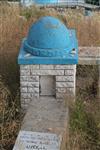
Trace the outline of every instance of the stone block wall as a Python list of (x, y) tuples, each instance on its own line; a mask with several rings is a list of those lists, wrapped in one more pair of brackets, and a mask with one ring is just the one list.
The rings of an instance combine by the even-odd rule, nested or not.
[(21, 99), (21, 104), (22, 108), (27, 109), (28, 106), (31, 101), (35, 98), (39, 98), (40, 94), (40, 76), (45, 76), (49, 75), (50, 76), (54, 76), (55, 78), (55, 95), (56, 99), (62, 99), (66, 97), (69, 93), (75, 96), (75, 90), (76, 72), (76, 65), (20, 65), (20, 81)]

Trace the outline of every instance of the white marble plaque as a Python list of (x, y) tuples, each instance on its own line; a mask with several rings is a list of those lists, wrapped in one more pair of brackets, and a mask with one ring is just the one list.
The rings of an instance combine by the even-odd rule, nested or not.
[(57, 134), (43, 133), (38, 132), (24, 131), (20, 131), (18, 136), (14, 147), (13, 150), (60, 150), (61, 138), (62, 137), (55, 135)]

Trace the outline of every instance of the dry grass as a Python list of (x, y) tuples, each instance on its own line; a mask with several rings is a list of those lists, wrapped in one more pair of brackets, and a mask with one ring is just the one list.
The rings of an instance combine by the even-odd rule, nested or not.
[(67, 143), (68, 150), (99, 150), (100, 148), (100, 100), (99, 100), (97, 95), (98, 87), (98, 79), (99, 75), (98, 68), (97, 66), (83, 66), (79, 65), (77, 69), (77, 99), (74, 105), (72, 103), (70, 106), (70, 138), (68, 144)]
[(68, 145), (67, 143), (68, 150), (99, 150), (100, 148), (100, 109), (100, 102), (97, 100), (95, 98), (93, 102), (91, 98), (91, 101), (85, 102), (82, 98), (80, 101), (78, 96), (78, 99), (73, 107), (71, 106), (70, 112), (71, 110), (70, 123), (70, 137)]
[[(92, 46), (100, 46), (100, 13), (96, 13), (92, 16), (94, 17), (86, 18), (83, 16), (82, 12), (71, 10), (70, 9), (63, 13), (63, 15), (55, 10), (53, 9), (43, 9), (39, 10), (39, 8), (33, 7), (30, 10), (28, 9), (21, 8), (17, 6), (9, 6), (7, 3), (0, 5), (0, 150), (4, 150), (3, 149), (7, 150), (11, 150), (11, 146), (14, 142), (19, 129), (20, 129), (20, 124), (22, 117), (22, 115), (20, 118), (20, 112), (19, 91), (19, 68), (17, 64), (17, 57), (21, 42), (23, 37), (25, 37), (29, 28), (29, 26), (39, 18), (39, 17), (47, 15), (58, 17), (60, 19), (66, 24), (70, 27), (77, 29), (77, 33), (79, 41), (79, 45)], [(75, 145), (77, 150), (81, 149), (80, 148), (79, 145), (82, 140), (84, 145), (86, 141), (82, 139), (84, 139), (84, 133), (78, 135), (78, 131), (75, 131), (71, 141), (69, 144), (73, 146), (69, 148), (72, 150), (75, 150)], [(74, 137), (75, 135), (76, 139)], [(70, 143), (73, 142), (73, 144)]]

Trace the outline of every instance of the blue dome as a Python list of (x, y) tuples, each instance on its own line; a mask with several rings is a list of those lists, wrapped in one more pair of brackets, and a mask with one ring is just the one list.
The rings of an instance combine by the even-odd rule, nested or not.
[(40, 56), (54, 56), (65, 55), (69, 50), (68, 51), (70, 44), (71, 46), (70, 34), (69, 36), (69, 31), (64, 24), (57, 19), (53, 17), (47, 16), (48, 17), (43, 17), (35, 23), (32, 25), (30, 29), (27, 37), (25, 41), (24, 42), (24, 49), (29, 52), (33, 54), (33, 55)]
[(41, 18), (30, 27), (29, 32), (27, 38), (24, 38), (21, 47), (20, 52), (18, 58), (18, 63), (21, 64), (62, 64), (77, 64), (78, 62), (78, 41), (76, 35), (76, 31), (73, 29), (67, 29), (67, 27), (61, 22), (57, 19), (53, 17), (47, 16), (48, 17), (43, 17)]

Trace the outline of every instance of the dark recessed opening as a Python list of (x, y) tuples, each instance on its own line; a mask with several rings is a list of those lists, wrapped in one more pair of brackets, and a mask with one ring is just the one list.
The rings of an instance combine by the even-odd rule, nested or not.
[(49, 75), (45, 76), (40, 76), (39, 90), (40, 97), (41, 96), (55, 96), (56, 95), (55, 92), (56, 94), (55, 90), (56, 92), (55, 87), (55, 76), (52, 76)]

